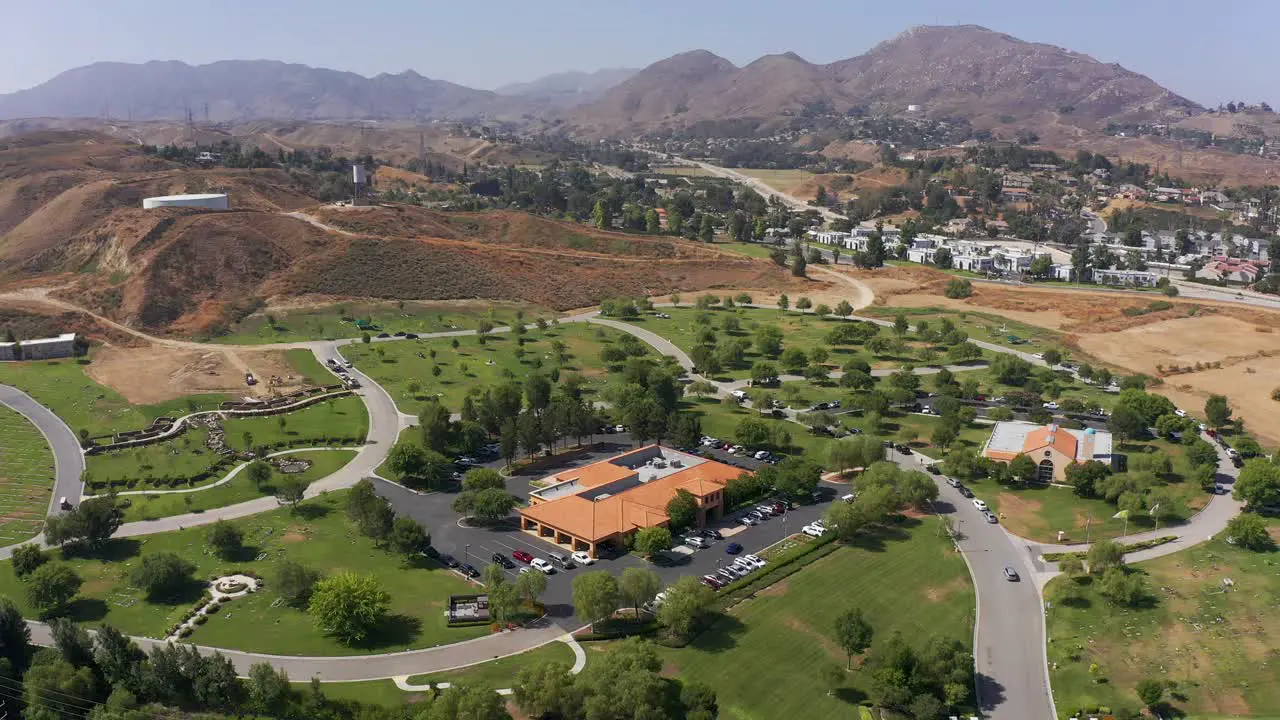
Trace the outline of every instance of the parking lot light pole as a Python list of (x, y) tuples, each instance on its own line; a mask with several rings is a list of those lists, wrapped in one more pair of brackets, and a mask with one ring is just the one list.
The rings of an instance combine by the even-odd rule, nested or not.
[(464, 563), (469, 564), (469, 549), (470, 545), (467, 543), (464, 547)]

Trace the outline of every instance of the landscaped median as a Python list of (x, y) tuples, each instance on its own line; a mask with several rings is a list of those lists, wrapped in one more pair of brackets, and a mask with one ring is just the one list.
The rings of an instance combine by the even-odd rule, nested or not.
[[(1179, 537), (1173, 534), (1121, 545), (1126, 554), (1148, 549), (1176, 541)], [(1087, 554), (1086, 550), (1076, 552), (1046, 553), (1041, 556), (1046, 562), (1057, 562), (1067, 557), (1084, 560)]]

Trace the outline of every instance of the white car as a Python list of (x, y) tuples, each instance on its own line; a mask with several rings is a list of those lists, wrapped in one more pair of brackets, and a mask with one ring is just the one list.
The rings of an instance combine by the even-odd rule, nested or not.
[(586, 566), (594, 564), (595, 559), (590, 556), (590, 554), (584, 551), (577, 551), (572, 553), (571, 558), (573, 562), (579, 565)]
[(770, 454), (768, 451), (763, 450), (757, 451), (754, 455), (754, 459), (759, 460), (765, 460), (769, 458)]
[(1053, 410), (1057, 410), (1059, 406), (1056, 401), (1044, 402), (1042, 406), (1045, 409)]
[(802, 528), (803, 533), (812, 537), (819, 537), (824, 534), (823, 529), (811, 525), (807, 525)]
[(988, 506), (986, 502), (978, 498), (974, 498), (972, 502), (975, 508), (980, 511), (984, 511), (988, 510)]
[(733, 561), (730, 567), (738, 569), (742, 574), (744, 576), (753, 572), (758, 568), (750, 562), (740, 559)]
[(735, 390), (731, 392), (731, 396), (739, 400), (745, 400), (747, 397), (747, 393), (743, 390)]
[(753, 526), (759, 523), (758, 521), (750, 515), (744, 515), (739, 518), (739, 522), (744, 525)]
[(766, 561), (753, 554), (742, 555), (740, 559), (750, 563), (755, 568), (763, 568), (767, 563)]
[(540, 558), (534, 558), (530, 563), (531, 567), (542, 572), (547, 575), (554, 574), (556, 571), (553, 565), (547, 560)]
[(1186, 417), (1187, 415), (1186, 411), (1182, 409), (1178, 408), (1179, 409), (1175, 409), (1175, 415), (1179, 417)]

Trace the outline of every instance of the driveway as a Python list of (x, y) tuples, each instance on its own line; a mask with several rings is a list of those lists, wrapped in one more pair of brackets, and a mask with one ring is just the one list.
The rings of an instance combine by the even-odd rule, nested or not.
[(6, 385), (0, 385), (0, 403), (27, 418), (45, 437), (53, 452), (55, 465), (55, 481), (48, 511), (49, 515), (59, 514), (60, 510), (59, 499), (65, 496), (73, 504), (78, 503), (83, 493), (82, 474), (85, 468), (85, 460), (76, 435), (66, 423), (47, 408), (22, 391)]

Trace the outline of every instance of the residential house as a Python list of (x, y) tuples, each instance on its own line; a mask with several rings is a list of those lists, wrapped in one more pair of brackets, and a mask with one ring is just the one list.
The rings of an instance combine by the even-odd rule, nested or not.
[(1094, 269), (1092, 273), (1094, 282), (1103, 285), (1134, 287), (1156, 287), (1159, 276), (1148, 271), (1104, 269)]
[(1256, 283), (1265, 272), (1270, 262), (1261, 260), (1253, 261), (1219, 255), (1215, 257), (1198, 272), (1196, 276), (1208, 279), (1249, 284)]

